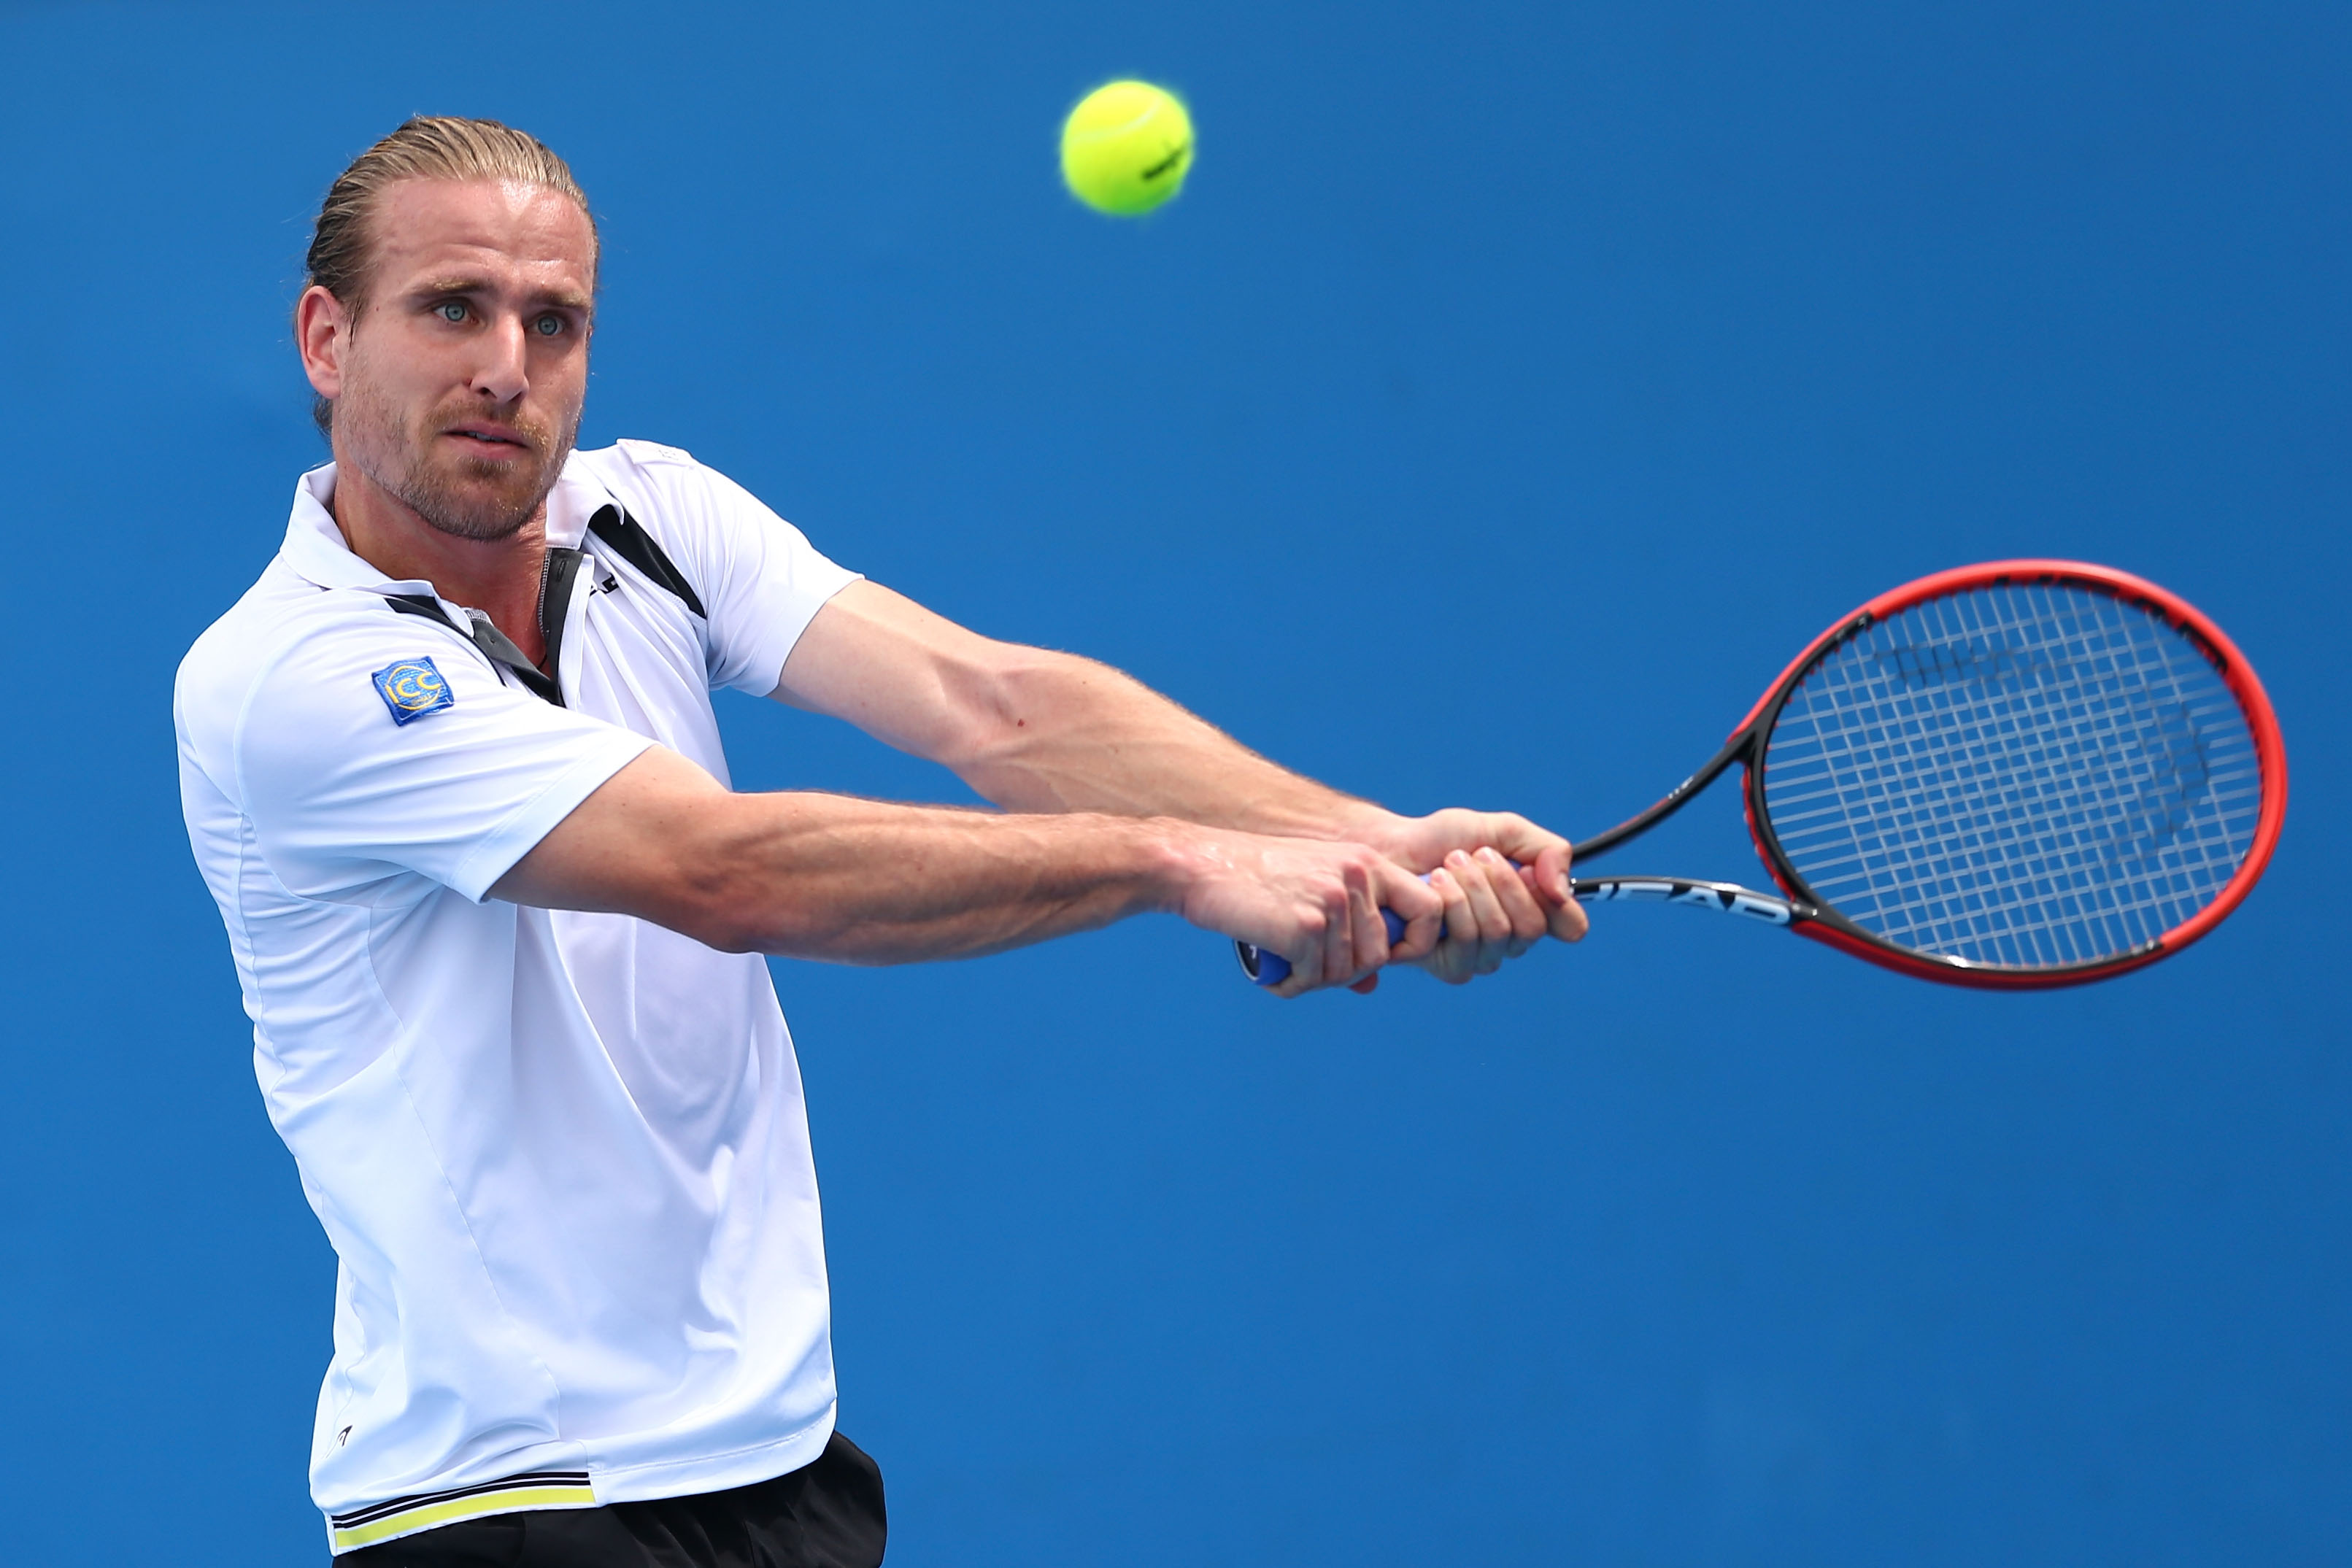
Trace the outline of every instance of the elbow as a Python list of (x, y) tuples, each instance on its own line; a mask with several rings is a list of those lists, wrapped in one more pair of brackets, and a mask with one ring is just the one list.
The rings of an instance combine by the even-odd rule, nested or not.
[(961, 670), (952, 685), (951, 721), (944, 727), (934, 758), (970, 781), (1018, 762), (1039, 745), (1050, 743), (1055, 730), (1083, 708), (1089, 674), (1101, 668), (1070, 655), (1010, 643), (994, 645), (991, 657)]
[(656, 923), (718, 952), (838, 960), (857, 945), (851, 933), (849, 899), (869, 875), (838, 840), (839, 823), (811, 822), (787, 807), (791, 797), (728, 795), (711, 801), (662, 858), (657, 895), (646, 914)]
[(950, 700), (943, 704), (940, 723), (922, 750), (935, 762), (967, 779), (1025, 738), (1027, 717), (1022, 713), (1013, 683), (995, 668), (974, 668), (960, 673), (950, 687)]
[(838, 909), (831, 908), (832, 878), (804, 873), (797, 876), (762, 863), (748, 852), (708, 862), (704, 871), (687, 879), (659, 923), (718, 952), (802, 958), (839, 959), (843, 936)]
[(713, 868), (708, 874), (697, 877), (672, 906), (672, 916), (659, 923), (719, 952), (801, 957), (820, 956), (821, 938), (773, 880), (752, 875), (748, 867), (740, 863)]
[(753, 924), (715, 911), (702, 914), (673, 928), (704, 946), (728, 954), (782, 954), (784, 948)]
[(772, 936), (730, 900), (691, 893), (668, 900), (656, 923), (717, 951), (733, 954), (778, 951)]
[(759, 858), (752, 844), (722, 829), (697, 834), (677, 848), (663, 869), (662, 886), (650, 916), (656, 923), (719, 952), (782, 954), (794, 950), (791, 934), (782, 929), (773, 889), (753, 869)]
[(747, 915), (748, 905), (710, 905), (698, 908), (667, 925), (715, 951), (856, 964), (898, 962), (887, 954), (871, 951), (854, 938), (850, 930), (836, 923), (822, 923), (803, 918), (771, 894), (763, 907)]

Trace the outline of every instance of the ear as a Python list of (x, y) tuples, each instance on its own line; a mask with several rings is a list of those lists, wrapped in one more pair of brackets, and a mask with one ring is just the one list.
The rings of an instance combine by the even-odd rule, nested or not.
[(352, 319), (341, 300), (320, 285), (309, 286), (296, 304), (295, 323), (297, 343), (306, 374), (313, 389), (320, 396), (331, 400), (339, 396), (341, 389), (341, 357), (349, 341)]

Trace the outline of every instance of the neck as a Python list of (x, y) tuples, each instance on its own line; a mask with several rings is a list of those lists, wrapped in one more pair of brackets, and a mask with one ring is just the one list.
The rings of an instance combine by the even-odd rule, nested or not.
[(546, 502), (512, 535), (495, 540), (468, 539), (444, 533), (338, 455), (337, 478), (329, 508), (352, 551), (390, 579), (430, 581), (440, 597), (483, 612), (534, 663), (544, 660), (544, 641), (539, 625), (538, 601), (546, 552)]

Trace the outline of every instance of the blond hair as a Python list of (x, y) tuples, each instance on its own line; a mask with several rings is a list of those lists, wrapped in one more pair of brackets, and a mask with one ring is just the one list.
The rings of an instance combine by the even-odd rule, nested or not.
[[(545, 188), (575, 203), (590, 223), (592, 279), (601, 248), (592, 211), (566, 162), (533, 136), (493, 120), (442, 116), (415, 116), (358, 156), (331, 185), (318, 216), (306, 258), (306, 288), (316, 285), (334, 296), (355, 320), (365, 310), (374, 260), (373, 220), (387, 191), (395, 183), (415, 179), (516, 183)], [(322, 432), (331, 430), (331, 402), (317, 399), (313, 412)]]

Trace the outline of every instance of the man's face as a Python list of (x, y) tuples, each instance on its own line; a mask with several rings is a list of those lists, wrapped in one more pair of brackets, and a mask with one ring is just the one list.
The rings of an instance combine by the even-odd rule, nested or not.
[(557, 192), (519, 183), (411, 180), (390, 187), (373, 219), (373, 262), (362, 315), (352, 321), (329, 295), (320, 308), (338, 329), (304, 344), (313, 386), (334, 402), (333, 442), (339, 466), (358, 471), (445, 534), (484, 541), (508, 538), (532, 517), (557, 479), (576, 434), (584, 399), (594, 274), (594, 235), (585, 213)]

